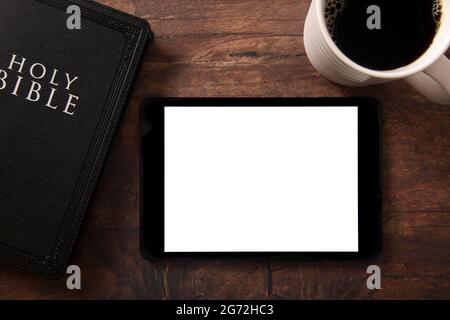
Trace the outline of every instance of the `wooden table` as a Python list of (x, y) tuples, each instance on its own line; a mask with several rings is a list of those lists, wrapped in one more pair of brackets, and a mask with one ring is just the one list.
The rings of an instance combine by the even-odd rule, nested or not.
[[(346, 88), (329, 82), (321, 77), (308, 62), (303, 45), (303, 25), (310, 0), (101, 0), (100, 2), (147, 19), (156, 33), (156, 41), (148, 50), (133, 90), (128, 108), (99, 182), (70, 263), (82, 266), (83, 278), (82, 291), (68, 291), (64, 280), (49, 281), (4, 266), (0, 266), (0, 298), (59, 299), (83, 298), (170, 299), (302, 299), (353, 298), (364, 299), (409, 298), (450, 298), (450, 107), (432, 104), (402, 82), (357, 89)], [(371, 262), (223, 262), (187, 260), (167, 263), (150, 263), (141, 257), (138, 246), (139, 203), (138, 136), (138, 111), (143, 98), (150, 96), (218, 97), (223, 96), (284, 97), (331, 96), (362, 96), (376, 97), (384, 106), (384, 251), (378, 260)], [(366, 267), (371, 264), (380, 265), (382, 272), (382, 291), (369, 291), (366, 287)]]

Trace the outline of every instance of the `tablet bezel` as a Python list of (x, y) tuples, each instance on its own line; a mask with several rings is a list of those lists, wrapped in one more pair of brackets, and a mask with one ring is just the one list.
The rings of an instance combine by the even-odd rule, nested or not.
[[(382, 128), (382, 110), (380, 105), (376, 100), (367, 98), (151, 98), (145, 100), (141, 108), (140, 121), (140, 241), (142, 255), (147, 259), (164, 258), (261, 258), (268, 259), (273, 258), (311, 260), (326, 260), (369, 259), (377, 256), (381, 250), (381, 222), (382, 200), (381, 164), (382, 152), (381, 138)], [(324, 107), (357, 106), (358, 111), (358, 242), (359, 252), (164, 252), (164, 110), (165, 106), (191, 106), (206, 107), (247, 106), (251, 107), (278, 106), (307, 107)]]

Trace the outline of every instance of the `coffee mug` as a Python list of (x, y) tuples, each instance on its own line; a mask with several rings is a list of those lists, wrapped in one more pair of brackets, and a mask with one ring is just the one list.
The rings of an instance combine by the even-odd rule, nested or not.
[(319, 73), (329, 80), (339, 84), (355, 87), (383, 83), (396, 80), (403, 79), (429, 99), (437, 103), (450, 105), (450, 60), (444, 55), (450, 46), (450, 0), (442, 0), (442, 11), (441, 24), (432, 44), (423, 55), (412, 63), (397, 69), (385, 71), (373, 70), (362, 66), (351, 60), (337, 47), (328, 30), (325, 19), (325, 0), (313, 0), (310, 7), (305, 23), (304, 32), (304, 42), (306, 53), (311, 63)]

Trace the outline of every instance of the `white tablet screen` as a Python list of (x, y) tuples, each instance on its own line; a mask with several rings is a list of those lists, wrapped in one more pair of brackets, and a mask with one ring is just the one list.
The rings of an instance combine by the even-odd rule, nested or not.
[(358, 107), (165, 107), (165, 175), (164, 252), (358, 252)]

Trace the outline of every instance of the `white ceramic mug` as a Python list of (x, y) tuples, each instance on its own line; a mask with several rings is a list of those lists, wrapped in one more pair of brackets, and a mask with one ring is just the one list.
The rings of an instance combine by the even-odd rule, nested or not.
[(305, 23), (304, 34), (304, 42), (307, 55), (313, 66), (326, 78), (336, 83), (348, 86), (363, 86), (387, 82), (399, 79), (404, 79), (412, 86), (432, 101), (443, 104), (450, 104), (450, 60), (444, 55), (450, 45), (450, 0), (442, 0), (443, 9), (440, 27), (431, 46), (419, 59), (408, 65), (394, 70), (384, 71), (379, 71), (366, 68), (356, 63), (346, 56), (336, 45), (332, 39), (325, 22), (325, 0), (313, 0), (310, 7)]

